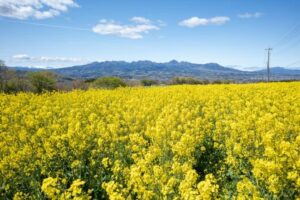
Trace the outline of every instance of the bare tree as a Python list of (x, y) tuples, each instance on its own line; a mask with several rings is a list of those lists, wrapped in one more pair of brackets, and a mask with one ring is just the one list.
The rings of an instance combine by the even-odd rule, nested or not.
[(2, 60), (0, 60), (0, 91), (4, 91), (5, 85), (6, 81), (7, 83), (8, 68), (6, 66), (4, 61)]

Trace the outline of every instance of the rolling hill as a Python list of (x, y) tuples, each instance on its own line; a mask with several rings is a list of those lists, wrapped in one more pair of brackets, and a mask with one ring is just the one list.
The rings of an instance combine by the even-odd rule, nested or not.
[[(253, 71), (253, 72), (239, 70), (222, 66), (216, 63), (197, 64), (186, 62), (180, 62), (173, 60), (165, 63), (160, 63), (149, 61), (138, 61), (134, 62), (116, 61), (94, 62), (88, 64), (62, 68), (46, 69), (53, 71), (66, 77), (77, 78), (94, 78), (104, 76), (117, 76), (128, 79), (140, 79), (147, 78), (159, 80), (168, 80), (176, 76), (184, 76), (210, 80), (223, 79), (239, 81), (258, 81), (266, 78), (266, 70)], [(300, 80), (300, 70), (292, 70), (279, 67), (271, 68), (271, 78), (274, 80)], [(18, 71), (28, 71), (45, 70), (45, 69), (14, 67)]]

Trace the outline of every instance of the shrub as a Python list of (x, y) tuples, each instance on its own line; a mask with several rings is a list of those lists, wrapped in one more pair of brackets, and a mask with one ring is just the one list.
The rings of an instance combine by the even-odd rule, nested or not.
[(150, 79), (143, 79), (140, 81), (143, 86), (148, 86), (157, 85), (158, 83), (158, 81)]
[(34, 72), (28, 73), (28, 76), (29, 80), (33, 87), (34, 92), (39, 93), (41, 93), (45, 91), (52, 91), (56, 90), (56, 78), (54, 73), (47, 71), (42, 71), (40, 72)]
[(175, 77), (171, 80), (171, 84), (174, 85), (189, 84), (193, 85), (200, 84), (206, 84), (210, 83), (206, 80), (200, 80), (195, 78), (189, 77)]
[(114, 89), (120, 87), (125, 87), (127, 86), (125, 82), (121, 78), (117, 77), (102, 77), (97, 79), (93, 82), (92, 83), (92, 87), (95, 88), (101, 88)]

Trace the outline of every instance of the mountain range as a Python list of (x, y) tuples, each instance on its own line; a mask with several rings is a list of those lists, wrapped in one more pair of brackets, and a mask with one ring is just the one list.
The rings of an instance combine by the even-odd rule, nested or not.
[[(145, 78), (159, 80), (168, 80), (174, 77), (194, 77), (200, 79), (215, 80), (220, 79), (224, 80), (247, 81), (254, 81), (265, 80), (267, 75), (267, 70), (249, 71), (244, 71), (222, 66), (216, 63), (198, 64), (187, 62), (179, 62), (175, 60), (169, 61), (171, 62), (160, 63), (149, 61), (137, 61), (133, 62), (117, 61), (93, 62), (88, 64), (69, 67), (61, 68), (53, 68), (47, 69), (66, 77), (87, 79), (105, 76), (116, 76), (128, 79), (143, 79)], [(300, 80), (300, 70), (288, 69), (280, 67), (271, 68), (271, 76), (272, 80)], [(12, 67), (18, 72), (37, 71), (44, 70), (46, 69), (21, 67)]]

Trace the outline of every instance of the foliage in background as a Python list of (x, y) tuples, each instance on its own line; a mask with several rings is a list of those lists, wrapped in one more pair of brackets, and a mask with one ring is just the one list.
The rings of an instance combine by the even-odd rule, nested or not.
[(150, 86), (157, 85), (160, 83), (156, 80), (148, 79), (142, 79), (141, 82), (142, 86)]
[(171, 84), (175, 85), (188, 84), (194, 85), (201, 84), (209, 84), (209, 81), (207, 80), (200, 80), (195, 78), (189, 77), (175, 77), (171, 80)]
[(114, 89), (120, 87), (125, 87), (127, 86), (125, 82), (121, 78), (117, 77), (101, 77), (92, 82), (91, 85), (94, 88), (101, 88)]
[(231, 80), (218, 80), (220, 79), (212, 80), (211, 81), (204, 79), (205, 80), (196, 79), (198, 78), (188, 77), (175, 77), (171, 80), (170, 84), (173, 85), (181, 85), (185, 84), (190, 85), (199, 85), (216, 84), (226, 84), (235, 83), (235, 81)]
[(0, 60), (0, 92), (9, 93), (15, 93), (23, 91), (29, 91), (32, 89), (28, 80), (22, 77), (19, 77), (17, 76), (15, 71), (13, 70), (9, 70), (6, 66), (4, 62)]
[(54, 73), (47, 71), (43, 71), (39, 72), (32, 72), (28, 73), (28, 77), (36, 93), (41, 93), (45, 91), (54, 91), (56, 88), (56, 78)]

